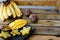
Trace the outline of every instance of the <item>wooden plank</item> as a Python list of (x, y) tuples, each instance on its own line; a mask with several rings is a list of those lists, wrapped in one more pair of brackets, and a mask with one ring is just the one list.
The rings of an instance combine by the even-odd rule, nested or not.
[(35, 29), (35, 30), (33, 34), (37, 35), (38, 34), (49, 35), (60, 35), (60, 28), (50, 27), (36, 27), (38, 26), (34, 27)]
[[(59, 25), (54, 23), (52, 23), (50, 24), (50, 23), (48, 23), (46, 24), (45, 22), (44, 25), (40, 25), (44, 23), (39, 24), (38, 26), (37, 24), (33, 24), (31, 23), (31, 27), (35, 28), (35, 31), (32, 33), (36, 35), (44, 34), (43, 35), (60, 35), (60, 24)], [(0, 23), (0, 29), (1, 27), (6, 25), (6, 23), (5, 24), (2, 24)], [(44, 22), (44, 21), (43, 21)], [(56, 22), (56, 21), (55, 22)], [(58, 22), (57, 22), (58, 23)], [(60, 22), (59, 23), (60, 23)], [(29, 24), (29, 23), (28, 23)]]
[(32, 9), (37, 9), (48, 10), (55, 10), (56, 12), (55, 7), (56, 6), (17, 6), (22, 9), (22, 8), (25, 9), (27, 8)]
[[(39, 19), (39, 21), (35, 24), (33, 24), (30, 22), (28, 23), (31, 24), (32, 24), (32, 26), (34, 26), (34, 25), (37, 26), (37, 25), (40, 26), (60, 26), (60, 15), (58, 14), (37, 14), (37, 15)], [(6, 22), (2, 22), (0, 18), (0, 24), (8, 24), (13, 21), (13, 19), (9, 20), (11, 19), (4, 21)], [(24, 17), (23, 18), (25, 19), (29, 21), (31, 21), (28, 19), (30, 18)], [(14, 20), (15, 20), (15, 19), (14, 18)]]
[[(53, 9), (49, 10), (37, 9), (29, 9), (33, 12), (31, 13), (46, 13), (44, 14), (49, 13), (55, 13), (53, 14), (57, 13), (59, 12), (57, 12)], [(24, 10), (23, 8), (22, 10)]]
[(56, 0), (56, 11), (59, 11), (60, 0)]
[(60, 12), (60, 0), (59, 2), (59, 14)]
[[(28, 21), (28, 25), (29, 24), (32, 26), (53, 26), (60, 27), (60, 21), (58, 20), (40, 20), (36, 23), (33, 23), (29, 21), (31, 20), (26, 20)], [(9, 20), (4, 22), (0, 21), (0, 25), (8, 24), (14, 20)]]
[[(26, 1), (20, 0), (15, 1), (17, 0), (13, 0), (19, 5), (26, 5), (37, 6), (55, 6), (55, 2), (57, 2), (53, 0), (49, 1), (51, 0), (47, 1), (48, 0), (42, 1), (43, 0), (39, 1), (31, 1), (33, 0), (29, 1), (25, 0)], [(32, 3), (33, 3), (33, 4), (32, 5)]]
[[(42, 14), (44, 13), (36, 13), (36, 14), (38, 18), (38, 19), (42, 20), (40, 19), (45, 20), (50, 20), (48, 19), (53, 20), (60, 20), (60, 14), (52, 13), (48, 14), (50, 13), (45, 14), (47, 13)], [(29, 19), (28, 18), (24, 16), (23, 18), (25, 19)]]
[(30, 40), (60, 40), (60, 37), (52, 36), (40, 35), (32, 35), (32, 36), (27, 39)]
[(15, 1), (56, 1), (54, 0), (12, 0)]
[(60, 14), (56, 14), (50, 13), (52, 14), (37, 14), (38, 18), (41, 19), (46, 19), (55, 20), (57, 20), (55, 19), (60, 20)]
[(31, 20), (28, 20), (28, 22), (28, 23), (33, 26), (60, 26), (60, 21), (58, 20), (40, 20), (36, 23), (35, 24), (29, 21)]

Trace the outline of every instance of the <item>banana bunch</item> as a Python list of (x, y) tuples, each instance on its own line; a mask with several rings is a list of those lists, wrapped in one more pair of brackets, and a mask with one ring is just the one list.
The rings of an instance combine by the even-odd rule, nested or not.
[(5, 3), (7, 2), (3, 3), (2, 4), (0, 8), (0, 17), (2, 21), (6, 20), (7, 19), (11, 16), (14, 18), (19, 17), (21, 17), (22, 13), (20, 9), (18, 7), (16, 3), (12, 1), (8, 2), (10, 3)]
[(27, 23), (27, 21), (23, 19), (18, 19), (13, 22), (9, 24), (10, 29), (14, 29), (12, 30), (24, 27)]

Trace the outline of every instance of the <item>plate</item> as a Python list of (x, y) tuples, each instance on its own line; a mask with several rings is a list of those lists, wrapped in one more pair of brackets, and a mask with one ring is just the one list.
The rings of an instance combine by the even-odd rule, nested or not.
[[(20, 35), (21, 36), (16, 35), (18, 36), (13, 36), (9, 38), (5, 39), (6, 40), (26, 40), (26, 38), (30, 35), (31, 35), (34, 30), (34, 28), (31, 28), (30, 33), (30, 34), (24, 36)], [(31, 25), (26, 25), (26, 28), (30, 26)]]

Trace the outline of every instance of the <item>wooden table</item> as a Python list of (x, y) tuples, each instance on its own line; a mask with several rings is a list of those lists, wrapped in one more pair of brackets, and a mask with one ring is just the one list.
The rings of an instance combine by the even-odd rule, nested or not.
[[(50, 11), (40, 10), (35, 9), (37, 10), (34, 9), (31, 9), (31, 11), (37, 15), (39, 19), (37, 23), (33, 23), (29, 22), (29, 18), (23, 17), (23, 18), (27, 20), (30, 25), (35, 28), (35, 30), (32, 34), (28, 39), (29, 40), (60, 40), (60, 37), (56, 37), (55, 35), (60, 35), (60, 14), (54, 11)], [(8, 25), (12, 20), (13, 22), (13, 19), (9, 20), (8, 20), (4, 22), (0, 22), (0, 26), (4, 25)]]
[[(37, 15), (39, 19), (39, 21), (38, 22), (34, 24), (34, 23), (29, 22), (29, 18), (23, 17), (23, 18), (27, 20), (30, 25), (35, 28), (35, 30), (32, 34), (28, 39), (29, 40), (60, 40), (60, 37), (56, 37), (56, 35), (60, 35), (60, 14), (55, 11), (41, 10), (34, 10), (36, 9), (32, 10), (34, 9), (30, 10)], [(36, 1), (30, 0), (31, 1), (23, 0), (12, 0), (15, 1), (18, 5), (29, 6), (55, 6), (55, 9), (58, 10), (59, 10), (59, 3), (60, 1), (58, 0), (42, 0), (38, 1), (34, 0)], [(0, 26), (5, 25), (7, 25), (12, 21), (14, 20), (8, 20), (5, 22), (0, 22)]]

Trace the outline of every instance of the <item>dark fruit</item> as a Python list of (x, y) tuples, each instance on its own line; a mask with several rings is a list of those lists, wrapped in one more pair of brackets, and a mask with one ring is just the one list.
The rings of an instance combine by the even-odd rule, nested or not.
[(35, 14), (31, 14), (29, 17), (30, 21), (34, 23), (38, 21), (37, 15)]
[(30, 17), (28, 16), (32, 13), (31, 12), (29, 9), (25, 9), (23, 13), (26, 17)]

